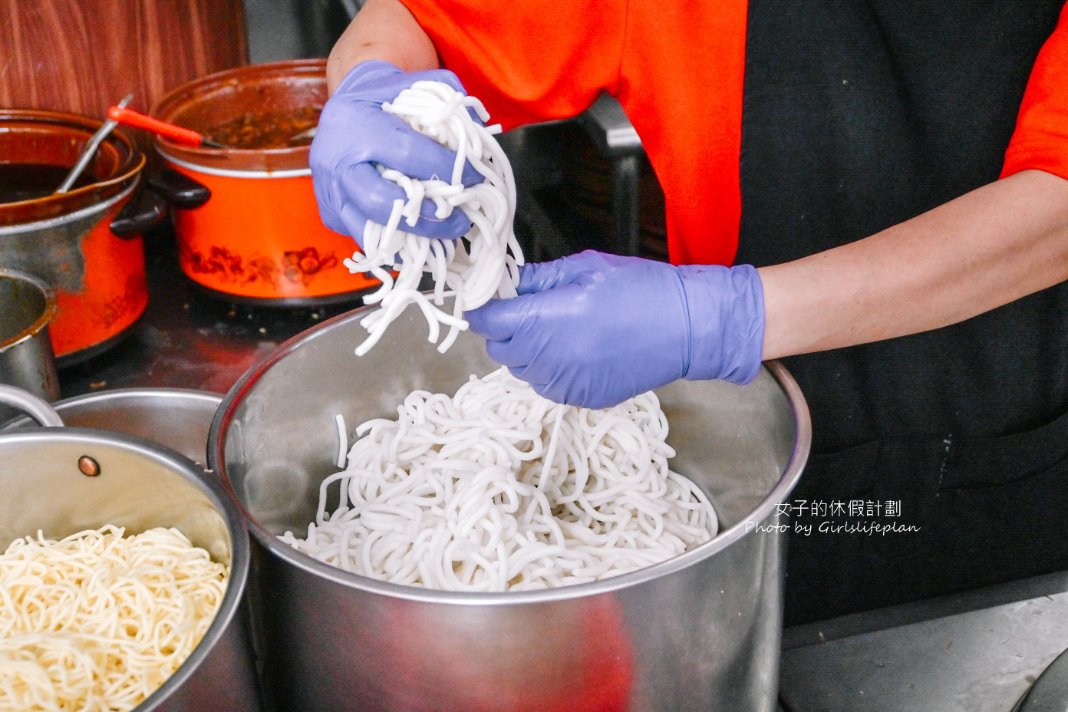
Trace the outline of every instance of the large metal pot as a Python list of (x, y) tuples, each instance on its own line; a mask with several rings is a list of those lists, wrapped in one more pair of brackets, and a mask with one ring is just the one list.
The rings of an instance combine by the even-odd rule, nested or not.
[(31, 110), (0, 109), (0, 265), (34, 274), (49, 284), (55, 292), (58, 309), (49, 329), (54, 351), (61, 366), (83, 360), (113, 345), (132, 328), (147, 306), (148, 297), (141, 230), (158, 220), (155, 207), (130, 202), (146, 159), (129, 137), (119, 131), (112, 132), (100, 146), (82, 178), (68, 193), (52, 194), (77, 161), (84, 146), (104, 121), (72, 114)]
[[(320, 220), (314, 194), (306, 144), (273, 148), (210, 148), (184, 145), (159, 137), (155, 144), (166, 165), (209, 189), (212, 197), (201, 207), (174, 211), (181, 269), (189, 279), (209, 293), (233, 301), (265, 306), (309, 305), (353, 301), (379, 283), (366, 275), (350, 273), (343, 263), (358, 248), (353, 239), (327, 229)], [(159, 118), (209, 135), (227, 122), (247, 120), (249, 127), (303, 110), (320, 109), (326, 100), (325, 60), (308, 59), (265, 63), (219, 72), (179, 86), (159, 100), (152, 113)]]
[[(177, 671), (159, 688), (136, 708), (137, 712), (210, 709), (248, 711), (260, 709), (260, 698), (248, 632), (245, 596), (250, 554), (246, 525), (236, 507), (220, 486), (189, 459), (155, 444), (134, 437), (92, 429), (48, 427), (0, 434), (0, 550), (13, 540), (42, 530), (45, 536), (58, 538), (86, 529), (112, 524), (125, 527), (130, 534), (159, 526), (176, 527), (217, 560), (230, 565), (230, 578), (221, 606), (203, 639)], [(84, 465), (89, 457), (97, 469)], [(41, 420), (40, 411), (31, 411)]]
[(319, 325), (285, 343), (237, 382), (216, 414), (209, 438), (209, 462), (247, 514), (253, 538), (254, 630), (269, 702), (278, 709), (385, 710), (774, 710), (777, 688), (783, 578), (784, 535), (777, 530), (779, 506), (800, 477), (811, 444), (807, 407), (793, 379), (780, 364), (770, 363), (753, 383), (743, 388), (720, 382), (679, 382), (659, 390), (678, 455), (672, 468), (692, 478), (712, 498), (724, 529), (717, 538), (665, 563), (597, 583), (536, 592), (485, 594), (432, 591), (374, 581), (322, 564), (282, 543), (277, 537), (288, 529), (302, 534), (314, 517), (321, 478), (335, 471), (339, 446), (334, 414), (341, 413), (351, 428), (370, 417), (396, 417), (396, 406), (415, 388), (453, 393), (469, 376), (495, 370), (479, 338), (464, 332), (445, 356), (426, 341), (426, 325), (417, 309), (405, 311), (374, 350), (361, 359), (352, 352), (365, 335), (358, 323), (367, 311), (362, 308)]

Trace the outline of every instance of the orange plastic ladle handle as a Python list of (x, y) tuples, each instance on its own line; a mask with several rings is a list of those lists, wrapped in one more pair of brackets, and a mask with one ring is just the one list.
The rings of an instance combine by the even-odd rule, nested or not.
[(198, 146), (203, 145), (217, 147), (221, 147), (221, 145), (208, 140), (199, 132), (157, 119), (127, 108), (118, 106), (111, 106), (107, 112), (108, 118), (122, 124), (143, 129), (183, 144)]

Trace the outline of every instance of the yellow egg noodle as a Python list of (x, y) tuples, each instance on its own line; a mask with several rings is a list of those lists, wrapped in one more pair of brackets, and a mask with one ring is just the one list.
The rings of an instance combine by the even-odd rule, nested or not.
[(47, 539), (40, 533), (13, 541), (0, 558), (0, 710), (76, 710), (84, 712), (131, 710), (158, 688), (183, 664), (208, 629), (227, 589), (228, 567), (212, 561), (206, 551), (195, 546), (176, 528), (157, 528), (127, 537), (123, 528), (109, 525), (96, 530), (86, 530), (58, 540)]
[[(513, 297), (523, 257), (513, 230), (517, 191), (510, 163), (493, 135), (500, 127), (488, 128), (470, 116), (469, 108), (485, 120), (489, 116), (480, 102), (440, 82), (420, 81), (382, 108), (404, 119), (416, 129), (458, 153), (451, 180), (415, 180), (395, 170), (379, 168), (383, 176), (404, 188), (407, 201), (396, 201), (386, 226), (369, 221), (364, 232), (363, 249), (344, 261), (351, 272), (368, 272), (382, 282), (381, 287), (363, 300), (367, 304), (379, 304), (381, 308), (370, 313), (360, 323), (370, 334), (355, 350), (363, 356), (377, 343), (387, 328), (409, 304), (417, 304), (429, 324), (429, 342), (437, 343), (441, 324), (450, 329), (437, 348), (443, 354), (467, 326), (462, 312), (483, 305), (494, 296)], [(430, 239), (403, 231), (400, 220), (414, 225), (424, 199), (434, 202), (438, 219), (447, 217), (455, 207), (461, 209), (473, 224), (462, 240)], [(486, 179), (477, 185), (465, 188), (459, 180), (466, 160)], [(431, 277), (435, 285), (430, 298), (419, 290), (424, 273)], [(454, 297), (450, 313), (444, 309), (446, 297)]]
[[(670, 470), (667, 462), (676, 453), (666, 442), (668, 424), (655, 393), (647, 392), (610, 409), (594, 410), (554, 404), (502, 368), (480, 379), (473, 376), (452, 396), (415, 390), (399, 406), (397, 419), (372, 419), (357, 427), (345, 470), (327, 477), (321, 485), (317, 516), (302, 540), (287, 531), (281, 538), (295, 548), (341, 569), (385, 581), (442, 590), (493, 591), (541, 589), (598, 580), (663, 561), (712, 538), (718, 529), (716, 514), (706, 496), (688, 479)], [(328, 501), (335, 482), (340, 484), (339, 505), (329, 511)]]

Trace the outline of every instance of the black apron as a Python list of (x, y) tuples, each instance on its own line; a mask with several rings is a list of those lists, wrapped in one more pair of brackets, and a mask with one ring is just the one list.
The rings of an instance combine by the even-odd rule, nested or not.
[[(1060, 285), (946, 329), (874, 344), (784, 360), (808, 399), (813, 421), (813, 451), (806, 472), (787, 504), (795, 530), (790, 536), (786, 598), (786, 624), (815, 620), (1068, 568), (1068, 286)], [(909, 3), (892, 0), (750, 0), (741, 161), (743, 206), (739, 262), (763, 265), (787, 261), (870, 235), (997, 178), (1033, 61), (1055, 25), (1063, 0), (946, 0), (936, 3)]]

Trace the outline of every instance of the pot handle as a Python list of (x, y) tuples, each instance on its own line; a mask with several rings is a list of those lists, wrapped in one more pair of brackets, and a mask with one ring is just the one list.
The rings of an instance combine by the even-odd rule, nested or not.
[(25, 390), (14, 386), (0, 384), (0, 403), (18, 408), (26, 413), (43, 426), (48, 427), (62, 427), (64, 424), (59, 414), (48, 402)]
[(210, 189), (199, 182), (169, 167), (164, 167), (157, 171), (153, 171), (148, 177), (148, 185), (154, 190), (162, 195), (177, 208), (190, 209), (199, 207), (207, 202), (211, 196)]
[(138, 236), (162, 223), (167, 216), (167, 204), (165, 200), (152, 190), (140, 190), (122, 209), (110, 225), (110, 229), (118, 238), (131, 239)]

